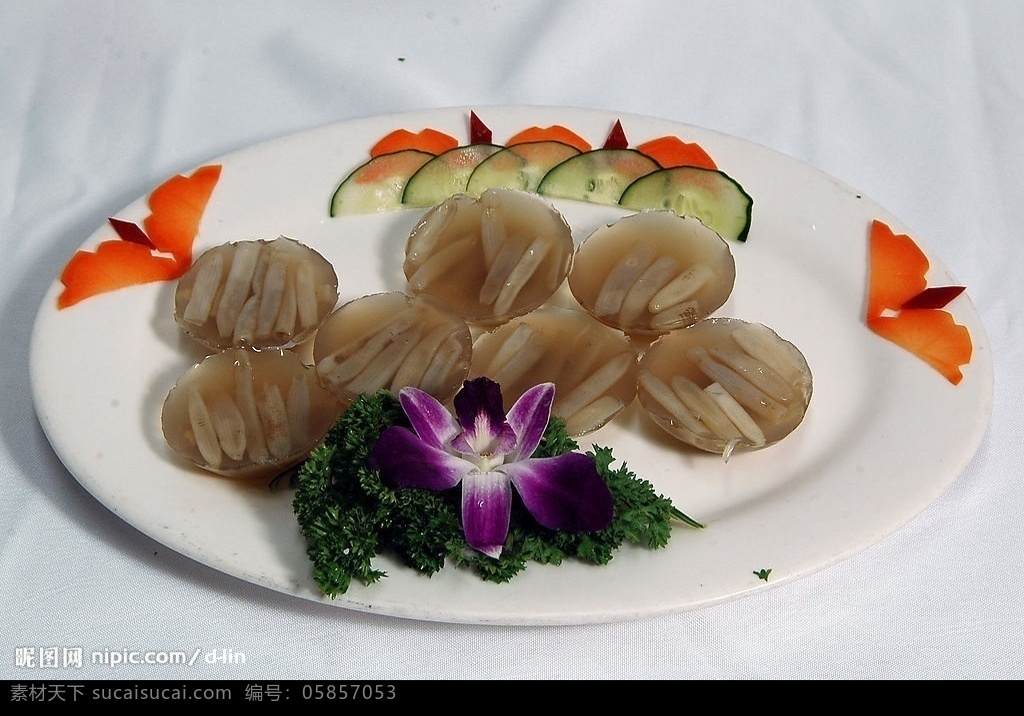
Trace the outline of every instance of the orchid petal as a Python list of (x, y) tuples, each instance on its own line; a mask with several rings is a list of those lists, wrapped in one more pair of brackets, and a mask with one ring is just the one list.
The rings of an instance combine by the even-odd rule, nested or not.
[(471, 547), (489, 556), (496, 558), (500, 556), (509, 528), (511, 510), (512, 494), (508, 476), (497, 472), (467, 474), (463, 481), (462, 494), (462, 520), (467, 542)]
[(461, 430), (456, 420), (446, 408), (430, 394), (412, 387), (402, 388), (399, 394), (399, 399), (403, 409), (417, 435), (430, 446), (442, 450), (449, 446), (452, 440)]
[(543, 526), (554, 530), (593, 531), (603, 529), (611, 523), (614, 511), (614, 500), (608, 487), (599, 474), (593, 458), (580, 453), (567, 453), (556, 457), (525, 460), (504, 465), (500, 469), (511, 477), (512, 482), (532, 516)]
[(554, 383), (545, 383), (533, 387), (522, 394), (508, 413), (507, 421), (517, 436), (517, 446), (514, 454), (509, 455), (509, 460), (514, 461), (531, 457), (541, 442), (549, 422), (555, 391)]
[(500, 388), (497, 383), (486, 378), (477, 378), (463, 382), (463, 387), (454, 398), (454, 405), (458, 421), (463, 431), (452, 441), (452, 447), (465, 454), (473, 454), (492, 457), (505, 455), (516, 447), (516, 435), (505, 419)]
[(444, 490), (455, 486), (475, 467), (472, 463), (429, 445), (406, 428), (393, 426), (383, 431), (370, 456), (370, 464), (380, 471), (382, 481), (389, 486), (397, 488), (409, 487), (436, 490)]

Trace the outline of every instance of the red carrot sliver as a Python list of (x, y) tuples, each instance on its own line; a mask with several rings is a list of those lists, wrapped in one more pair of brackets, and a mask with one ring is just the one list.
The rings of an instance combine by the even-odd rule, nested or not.
[(620, 120), (616, 120), (603, 146), (604, 149), (626, 149), (629, 145), (623, 128), (621, 124)]
[(470, 144), (491, 144), (493, 140), (492, 132), (472, 110), (470, 116)]
[(156, 248), (142, 229), (135, 223), (111, 217), (107, 219), (111, 226), (122, 240), (143, 245), (151, 249)]
[(939, 309), (943, 308), (964, 291), (966, 287), (960, 286), (946, 286), (942, 287), (933, 287), (927, 288), (903, 304), (901, 309)]

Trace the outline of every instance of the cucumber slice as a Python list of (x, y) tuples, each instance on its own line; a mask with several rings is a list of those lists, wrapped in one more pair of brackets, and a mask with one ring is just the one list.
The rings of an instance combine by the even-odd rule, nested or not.
[(465, 193), (470, 176), (480, 163), (504, 148), (493, 144), (471, 144), (454, 148), (438, 155), (425, 164), (409, 179), (402, 197), (402, 204), (414, 207), (428, 207), (433, 206), (456, 194)]
[(537, 190), (539, 194), (552, 198), (560, 198), (612, 205), (617, 204), (625, 188), (638, 178), (662, 168), (654, 160), (633, 149), (606, 149), (602, 148), (579, 154), (564, 161), (551, 169), (540, 182)]
[(354, 170), (339, 185), (332, 197), (329, 216), (347, 215), (391, 210), (401, 208), (401, 200), (407, 182), (419, 169), (433, 158), (432, 154), (410, 149), (377, 156)]
[(753, 201), (749, 194), (733, 179), (721, 171), (694, 167), (675, 167), (657, 171), (640, 178), (625, 189), (619, 202), (623, 207), (634, 210), (655, 209), (670, 209), (681, 215), (693, 215), (724, 238), (745, 242), (750, 229)]
[(473, 197), (477, 197), (488, 188), (508, 188), (531, 192), (536, 192), (539, 183), (551, 168), (571, 157), (580, 154), (580, 150), (567, 144), (556, 141), (538, 141), (518, 144), (504, 149), (485, 159), (472, 173), (467, 184), (466, 193)]

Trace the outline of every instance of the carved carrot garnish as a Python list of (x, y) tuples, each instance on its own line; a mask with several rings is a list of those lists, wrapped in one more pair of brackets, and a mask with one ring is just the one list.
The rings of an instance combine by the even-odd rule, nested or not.
[(907, 350), (928, 363), (955, 385), (964, 378), (960, 367), (970, 362), (973, 348), (969, 330), (955, 322), (951, 314), (941, 309), (964, 290), (960, 286), (927, 287), (926, 276), (929, 266), (927, 258), (910, 236), (895, 233), (883, 222), (875, 220), (871, 226), (869, 240), (869, 278), (866, 321), (870, 330)]
[(972, 342), (967, 328), (956, 323), (948, 311), (933, 309), (910, 309), (900, 311), (897, 315), (876, 317), (869, 320), (868, 324), (872, 331), (907, 350), (928, 363), (955, 385), (960, 383), (963, 377), (961, 367), (970, 361), (972, 354)]
[(664, 168), (671, 168), (681, 166), (690, 166), (707, 169), (717, 170), (716, 164), (703, 148), (695, 143), (687, 143), (674, 136), (664, 136), (643, 143), (637, 146), (637, 150), (653, 159)]
[(145, 233), (158, 251), (172, 254), (187, 269), (191, 261), (193, 243), (198, 232), (199, 225), (209, 199), (221, 173), (221, 165), (210, 165), (199, 168), (189, 177), (178, 175), (161, 184), (150, 196), (149, 202), (151, 213), (144, 221)]
[(174, 279), (181, 275), (179, 264), (173, 258), (156, 256), (143, 245), (118, 239), (111, 239), (100, 243), (95, 252), (78, 250), (65, 267), (60, 278), (65, 288), (58, 298), (58, 309), (66, 308), (95, 295), (132, 285)]
[(108, 220), (118, 237), (102, 241), (94, 251), (79, 250), (70, 259), (59, 278), (64, 287), (57, 300), (58, 309), (66, 308), (92, 296), (132, 285), (176, 279), (186, 272), (191, 264), (192, 250), (202, 216), (221, 171), (221, 165), (210, 165), (198, 169), (191, 177), (176, 176), (161, 184), (149, 197), (151, 213), (143, 222), (145, 229), (132, 222), (114, 218)]
[(885, 223), (876, 220), (872, 223), (869, 240), (869, 282), (867, 312), (868, 319), (879, 316), (886, 310), (897, 311), (909, 300), (926, 288), (926, 274), (929, 267), (928, 259), (913, 240), (908, 235), (896, 235)]
[(507, 147), (530, 142), (555, 141), (574, 147), (581, 152), (591, 151), (592, 147), (587, 141), (574, 132), (561, 125), (554, 125), (544, 128), (534, 126), (523, 130), (514, 135), (505, 143)]
[(459, 143), (457, 139), (436, 129), (426, 128), (417, 134), (405, 129), (394, 130), (379, 140), (370, 150), (370, 156), (374, 158), (379, 156), (409, 149), (413, 149), (433, 155), (438, 155), (444, 152), (457, 147)]

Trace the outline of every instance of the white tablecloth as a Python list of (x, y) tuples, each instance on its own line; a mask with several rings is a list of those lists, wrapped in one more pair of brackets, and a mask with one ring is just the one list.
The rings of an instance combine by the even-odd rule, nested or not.
[[(523, 2), (177, 2), (14, 0), (0, 6), (0, 308), (6, 338), (0, 344), (0, 604), (0, 677), (17, 680), (78, 679), (721, 678), (1021, 678), (1024, 623), (1021, 461), (1018, 449), (1024, 423), (1024, 243), (1020, 240), (1024, 95), (1024, 53), (1018, 39), (1024, 7), (1015, 1), (868, 0), (863, 2), (612, 2), (547, 0)], [(29, 338), (42, 296), (75, 249), (108, 217), (170, 175), (260, 141), (339, 121), (421, 108), (512, 104), (593, 107), (654, 116), (715, 129), (779, 150), (856, 187), (903, 219), (967, 288), (987, 328), (997, 371), (993, 415), (979, 450), (950, 488), (904, 528), (834, 566), (735, 601), (672, 615), (606, 624), (544, 627), (466, 626), (383, 617), (312, 603), (249, 584), (183, 557), (124, 523), (87, 493), (57, 459), (35, 417), (29, 383)], [(121, 650), (227, 650), (245, 657), (215, 664), (41, 667), (27, 658), (50, 647)]]

